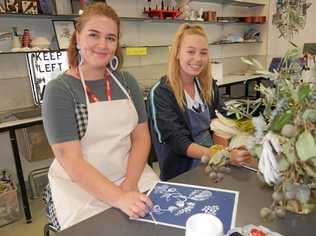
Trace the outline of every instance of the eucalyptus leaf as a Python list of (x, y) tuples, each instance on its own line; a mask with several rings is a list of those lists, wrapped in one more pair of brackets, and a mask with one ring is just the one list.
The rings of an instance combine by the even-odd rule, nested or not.
[(232, 137), (230, 142), (229, 145), (230, 148), (237, 148), (239, 147), (247, 144), (249, 138), (249, 134), (245, 133), (240, 133)]
[(281, 130), (285, 124), (287, 124), (291, 121), (292, 117), (292, 112), (288, 110), (288, 111), (276, 117), (277, 118), (273, 121), (272, 130), (276, 132), (277, 132)]
[(292, 147), (290, 142), (286, 142), (288, 143), (283, 144), (283, 152), (285, 155), (289, 163), (294, 164), (297, 160), (294, 149), (294, 147)]
[(309, 160), (312, 164), (313, 162), (313, 164), (316, 168), (316, 157), (312, 158)]
[(209, 164), (212, 164), (218, 166), (225, 162), (226, 157), (225, 156), (224, 150), (220, 151), (219, 151), (215, 153), (212, 157), (209, 162)]
[(316, 168), (315, 166), (311, 166), (311, 165), (305, 163), (303, 167), (306, 172), (308, 175), (308, 176), (315, 177), (316, 177)]
[(297, 189), (296, 197), (301, 203), (305, 204), (309, 201), (311, 194), (311, 192), (309, 188), (307, 187), (309, 186), (304, 185), (300, 185)]
[(305, 130), (304, 132), (300, 134), (296, 143), (296, 149), (300, 160), (305, 161), (311, 158), (316, 157), (316, 146), (315, 141), (312, 135), (309, 130)]
[(281, 172), (282, 171), (286, 171), (290, 165), (290, 164), (285, 157), (282, 157), (278, 162), (278, 164)]
[(294, 190), (295, 187), (296, 189), (296, 187), (293, 183), (289, 182), (287, 182), (283, 184), (283, 191), (286, 192), (290, 192)]
[(316, 122), (316, 109), (307, 109), (303, 114), (303, 118), (304, 120), (308, 120), (314, 123)]
[(308, 98), (310, 95), (310, 88), (309, 84), (303, 84), (303, 85), (299, 87), (297, 95), (298, 97), (298, 101), (300, 102), (304, 102), (304, 100)]

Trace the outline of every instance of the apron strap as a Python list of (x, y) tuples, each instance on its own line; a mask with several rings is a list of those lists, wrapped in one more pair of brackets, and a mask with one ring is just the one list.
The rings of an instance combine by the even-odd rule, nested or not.
[(116, 83), (121, 89), (125, 94), (126, 95), (128, 99), (132, 99), (131, 98), (128, 92), (127, 91), (122, 85), (114, 74), (107, 68), (106, 69), (108, 72), (112, 77)]

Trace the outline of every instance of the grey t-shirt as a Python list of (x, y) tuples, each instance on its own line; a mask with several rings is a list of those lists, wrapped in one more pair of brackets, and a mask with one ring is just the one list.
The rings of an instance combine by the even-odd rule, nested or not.
[[(50, 144), (62, 143), (67, 141), (80, 140), (75, 112), (75, 107), (79, 104), (86, 105), (86, 101), (83, 87), (80, 80), (67, 74), (63, 74), (48, 83), (45, 89), (42, 110), (43, 121), (46, 135)], [(138, 115), (138, 123), (142, 123), (147, 120), (147, 116), (142, 93), (134, 77), (127, 72), (115, 72), (114, 74), (119, 81), (130, 95), (137, 111)], [(85, 81), (86, 83), (101, 101), (107, 100), (105, 93), (106, 84), (104, 78), (93, 81)], [(112, 96), (112, 100), (124, 99), (128, 97), (126, 95), (122, 90), (110, 75), (110, 81)]]

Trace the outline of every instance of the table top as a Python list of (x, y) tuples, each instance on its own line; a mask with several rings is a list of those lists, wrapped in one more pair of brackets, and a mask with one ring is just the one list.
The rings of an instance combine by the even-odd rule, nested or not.
[(217, 81), (217, 85), (220, 86), (230, 85), (238, 83), (245, 82), (248, 80), (254, 80), (262, 78), (267, 78), (263, 75), (256, 74), (252, 75), (242, 75), (234, 74), (230, 74), (228, 75), (224, 75), (223, 79)]
[[(200, 166), (171, 180), (171, 182), (190, 184), (197, 185), (235, 190), (240, 192), (239, 197), (237, 213), (236, 226), (242, 226), (247, 224), (262, 225), (282, 234), (286, 236), (303, 236), (312, 235), (316, 229), (316, 211), (308, 215), (299, 215), (288, 213), (284, 219), (278, 219), (273, 222), (264, 222), (260, 217), (259, 212), (262, 207), (269, 206), (272, 202), (271, 194), (273, 189), (262, 185), (254, 172), (247, 170), (243, 168), (233, 167), (231, 175), (225, 175), (224, 180), (219, 183), (213, 183), (204, 171), (204, 166)], [(119, 236), (132, 235), (143, 236), (147, 235), (156, 236), (185, 236), (185, 231), (181, 229), (157, 225), (149, 223), (130, 220), (125, 214), (116, 209), (112, 208), (88, 219), (61, 232), (57, 233), (57, 236), (84, 236), (82, 235), (97, 236), (111, 235)]]
[(8, 121), (0, 123), (0, 132), (2, 132), (6, 131), (11, 128), (24, 128), (22, 127), (27, 126), (36, 123), (40, 123), (42, 121), (42, 117), (36, 117), (32, 118), (20, 119), (18, 120)]

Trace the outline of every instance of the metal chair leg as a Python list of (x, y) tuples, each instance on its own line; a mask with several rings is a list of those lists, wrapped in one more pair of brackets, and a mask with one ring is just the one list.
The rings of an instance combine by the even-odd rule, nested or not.
[(57, 231), (57, 229), (55, 227), (48, 223), (48, 225), (47, 223), (44, 227), (44, 236), (50, 236), (50, 232), (52, 232), (56, 233)]

